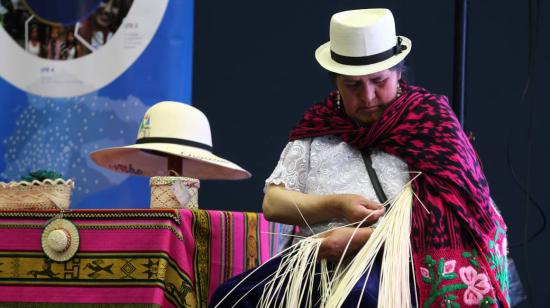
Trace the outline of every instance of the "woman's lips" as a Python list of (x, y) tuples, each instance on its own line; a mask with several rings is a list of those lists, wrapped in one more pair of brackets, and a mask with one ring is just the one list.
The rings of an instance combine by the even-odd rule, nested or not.
[(380, 107), (378, 106), (370, 106), (368, 107), (362, 107), (358, 108), (359, 111), (366, 112), (373, 112), (379, 110)]

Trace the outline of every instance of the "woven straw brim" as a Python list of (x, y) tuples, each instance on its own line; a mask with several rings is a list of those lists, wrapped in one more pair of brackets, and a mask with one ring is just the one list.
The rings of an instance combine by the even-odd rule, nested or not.
[(150, 143), (148, 144), (137, 144), (128, 146), (108, 148), (93, 152), (89, 155), (98, 165), (114, 171), (135, 175), (150, 176), (167, 176), (171, 175), (167, 167), (168, 160), (166, 155), (161, 155), (153, 154), (147, 151), (152, 151), (182, 157), (182, 176), (200, 179), (217, 179), (232, 180), (245, 179), (251, 176), (249, 172), (237, 165), (227, 160), (217, 156), (208, 151), (188, 146), (162, 143)]

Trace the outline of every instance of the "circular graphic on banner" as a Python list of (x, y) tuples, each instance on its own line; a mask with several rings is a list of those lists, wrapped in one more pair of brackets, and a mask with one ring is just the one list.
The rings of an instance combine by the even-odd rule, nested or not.
[[(88, 0), (69, 1), (65, 0), (50, 0), (46, 1), (42, 0), (21, 0), (25, 6), (31, 13), (31, 14), (47, 23), (58, 23), (66, 25), (71, 25), (85, 19), (96, 12), (99, 6), (108, 6), (112, 5), (117, 6), (126, 5), (120, 1)], [(128, 0), (129, 4), (131, 5), (132, 0)]]
[[(0, 0), (0, 43), (1, 57), (10, 61), (0, 61), (0, 76), (20, 89), (33, 94), (50, 97), (68, 97), (82, 95), (99, 89), (110, 83), (126, 70), (139, 56), (151, 40), (159, 26), (168, 2), (164, 0), (158, 0), (153, 3), (149, 0), (99, 0), (71, 1), (68, 5), (55, 4), (61, 0), (44, 1), (32, 0)], [(65, 10), (58, 9), (63, 6)]]

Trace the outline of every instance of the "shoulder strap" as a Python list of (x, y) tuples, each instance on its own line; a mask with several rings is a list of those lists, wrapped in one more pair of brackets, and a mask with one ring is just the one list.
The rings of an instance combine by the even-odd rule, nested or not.
[(371, 152), (368, 150), (361, 152), (366, 168), (368, 174), (371, 181), (376, 194), (378, 198), (381, 203), (385, 203), (388, 199), (383, 190), (374, 168), (372, 167)]

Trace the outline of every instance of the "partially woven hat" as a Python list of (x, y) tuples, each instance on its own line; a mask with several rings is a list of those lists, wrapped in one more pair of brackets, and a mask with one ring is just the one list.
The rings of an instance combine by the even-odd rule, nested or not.
[(20, 210), (39, 209), (68, 209), (70, 205), (70, 201), (71, 191), (74, 186), (74, 182), (70, 180), (59, 179), (54, 180), (46, 179), (41, 181), (37, 180), (4, 183), (6, 182), (0, 182), (0, 209), (16, 209)]
[(54, 218), (47, 223), (42, 233), (41, 241), (43, 250), (50, 259), (60, 262), (66, 261), (72, 258), (78, 250), (79, 246), (79, 233), (77, 228), (71, 221), (61, 218)]

